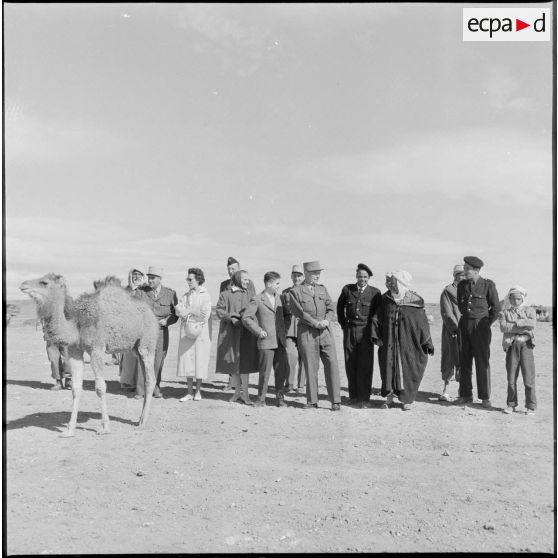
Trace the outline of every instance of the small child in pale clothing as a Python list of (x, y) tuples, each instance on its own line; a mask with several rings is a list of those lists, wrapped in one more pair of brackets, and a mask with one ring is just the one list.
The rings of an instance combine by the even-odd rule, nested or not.
[(525, 302), (527, 294), (523, 288), (517, 285), (511, 288), (506, 296), (505, 303), (499, 317), (500, 328), (503, 333), (503, 348), (506, 353), (506, 364), (508, 385), (507, 398), (507, 406), (504, 413), (514, 413), (518, 404), (517, 383), (520, 369), (523, 377), (525, 392), (525, 414), (533, 414), (537, 406), (535, 391), (535, 370), (533, 349), (535, 345), (533, 331), (536, 325), (536, 312), (532, 307), (526, 306)]

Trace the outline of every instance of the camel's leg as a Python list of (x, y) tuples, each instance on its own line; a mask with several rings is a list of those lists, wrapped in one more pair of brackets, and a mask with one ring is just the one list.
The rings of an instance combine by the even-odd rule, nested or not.
[(155, 385), (154, 358), (155, 354), (153, 349), (150, 350), (141, 346), (137, 349), (141, 359), (141, 364), (144, 374), (144, 389), (145, 393), (142, 411), (139, 421), (138, 426), (141, 427), (145, 426), (148, 418)]
[(77, 421), (79, 402), (82, 392), (83, 372), (84, 366), (83, 357), (83, 353), (74, 350), (70, 350), (69, 355), (69, 364), (72, 374), (72, 388), (73, 404), (71, 416), (67, 429), (62, 435), (64, 437), (74, 437)]
[(106, 399), (106, 383), (103, 377), (104, 361), (104, 350), (94, 349), (91, 354), (91, 367), (95, 375), (95, 390), (97, 395), (101, 401), (101, 428), (96, 432), (99, 434), (106, 434), (110, 433), (109, 422)]

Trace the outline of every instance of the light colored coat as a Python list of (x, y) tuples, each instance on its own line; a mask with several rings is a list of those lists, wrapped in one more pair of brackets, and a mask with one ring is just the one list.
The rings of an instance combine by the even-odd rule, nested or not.
[[(274, 309), (264, 291), (251, 299), (243, 315), (242, 320), (243, 325), (252, 333), (258, 337), (257, 343), (258, 349), (278, 349), (279, 343), (286, 348), (286, 332), (283, 311), (283, 307), (280, 295), (275, 294), (275, 305)], [(267, 337), (263, 338), (259, 338), (261, 331), (267, 332)]]
[[(205, 287), (201, 286), (198, 291), (192, 290), (184, 294), (176, 308), (176, 314), (181, 318), (178, 354), (177, 373), (178, 377), (194, 377), (198, 379), (207, 379), (211, 346), (211, 303), (210, 296)], [(185, 336), (184, 327), (188, 316), (197, 322), (203, 323), (202, 331), (196, 339), (191, 339)]]
[(534, 346), (534, 330), (536, 326), (536, 313), (535, 309), (529, 306), (523, 306), (519, 308), (506, 308), (500, 312), (499, 317), (500, 330), (504, 334), (502, 343), (504, 351), (507, 351), (514, 341), (517, 335), (524, 335), (530, 338), (531, 342)]

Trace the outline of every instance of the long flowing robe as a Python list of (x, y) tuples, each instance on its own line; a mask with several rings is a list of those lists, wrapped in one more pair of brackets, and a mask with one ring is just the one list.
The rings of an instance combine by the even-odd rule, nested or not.
[(382, 295), (382, 301), (372, 318), (371, 333), (372, 341), (380, 345), (378, 352), (378, 357), (382, 382), (381, 394), (384, 397), (393, 392), (402, 403), (412, 403), (415, 399), (427, 365), (428, 353), (433, 354), (434, 349), (431, 339), (430, 330), (425, 310), (423, 298), (409, 290), (399, 303), (395, 302), (389, 291)]
[[(120, 361), (120, 366), (119, 370), (120, 374), (120, 383), (132, 386), (136, 386), (139, 394), (143, 394), (143, 383), (141, 386), (137, 386), (139, 384), (138, 379), (143, 379), (143, 374), (141, 360), (138, 354), (133, 349), (122, 353)], [(145, 298), (145, 293), (140, 287), (133, 289), (129, 286), (125, 287), (125, 289), (132, 297), (142, 300)]]
[[(443, 323), (442, 332), (441, 355), (441, 372), (443, 381), (450, 381), (454, 375), (454, 370), (458, 377), (459, 363), (459, 349), (457, 332), (459, 320), (461, 316), (458, 306), (457, 299), (457, 287), (453, 284), (449, 284), (443, 291), (440, 298), (440, 311)], [(456, 376), (456, 380), (460, 379)]]

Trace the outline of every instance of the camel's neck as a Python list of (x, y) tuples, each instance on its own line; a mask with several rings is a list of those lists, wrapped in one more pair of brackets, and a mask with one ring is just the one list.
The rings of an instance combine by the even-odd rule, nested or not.
[(67, 308), (67, 296), (64, 290), (61, 289), (54, 292), (54, 295), (47, 301), (39, 306), (39, 316), (43, 321), (45, 333), (46, 337), (52, 342), (72, 345), (76, 343), (79, 338), (77, 328), (75, 322), (67, 317), (71, 308)]

